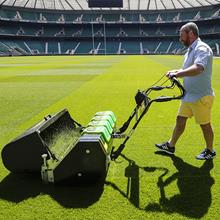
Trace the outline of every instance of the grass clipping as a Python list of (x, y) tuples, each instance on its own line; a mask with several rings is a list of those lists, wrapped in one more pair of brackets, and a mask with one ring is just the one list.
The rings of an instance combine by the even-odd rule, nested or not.
[(80, 135), (80, 133), (79, 132), (72, 129), (65, 129), (60, 132), (56, 134), (51, 137), (51, 140), (48, 146), (52, 153), (55, 154), (55, 155), (57, 159), (61, 159), (75, 144), (78, 139), (79, 139)]

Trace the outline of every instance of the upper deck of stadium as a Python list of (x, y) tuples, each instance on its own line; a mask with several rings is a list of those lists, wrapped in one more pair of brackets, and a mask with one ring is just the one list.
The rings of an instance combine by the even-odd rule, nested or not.
[(88, 0), (0, 0), (0, 7), (5, 6), (13, 7), (30, 8), (34, 9), (57, 10), (94, 10), (145, 10), (149, 11), (162, 10), (170, 10), (174, 9), (175, 10), (179, 9), (194, 8), (200, 7), (211, 6), (220, 4), (220, 0), (123, 0), (123, 8), (88, 8)]
[(123, 8), (88, 8), (88, 0), (0, 0), (0, 55), (67, 54), (182, 54), (186, 49), (179, 41), (179, 28), (185, 23), (191, 21), (196, 22), (200, 28), (200, 36), (212, 49), (215, 55), (220, 56), (220, 0), (123, 0)]

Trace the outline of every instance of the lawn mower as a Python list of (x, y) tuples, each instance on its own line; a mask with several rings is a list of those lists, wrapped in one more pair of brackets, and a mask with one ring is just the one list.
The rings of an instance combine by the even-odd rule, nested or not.
[[(116, 160), (124, 149), (127, 142), (143, 117), (146, 113), (153, 102), (165, 102), (177, 99), (181, 99), (184, 95), (185, 91), (181, 84), (176, 78), (168, 79), (160, 85), (156, 85), (163, 77), (153, 85), (147, 89), (142, 91), (139, 90), (135, 96), (136, 105), (128, 119), (118, 130), (116, 127), (116, 117), (112, 111), (103, 111), (95, 113), (87, 125), (83, 126), (71, 117), (67, 109), (65, 109), (53, 115), (49, 115), (9, 143), (5, 145), (2, 151), (2, 160), (5, 167), (10, 171), (14, 173), (41, 173), (42, 180), (46, 183), (56, 183), (78, 179), (87, 179), (93, 177), (102, 177), (106, 175), (111, 160)], [(152, 91), (157, 91), (165, 89), (172, 89), (177, 86), (179, 90), (178, 95), (170, 96), (162, 96), (152, 99), (149, 96)], [(116, 149), (113, 145), (113, 139), (120, 138), (124, 139), (123, 143)], [(129, 128), (130, 123), (135, 117), (135, 122), (130, 131), (126, 135), (125, 131)], [(170, 85), (164, 86), (162, 85), (170, 79)]]

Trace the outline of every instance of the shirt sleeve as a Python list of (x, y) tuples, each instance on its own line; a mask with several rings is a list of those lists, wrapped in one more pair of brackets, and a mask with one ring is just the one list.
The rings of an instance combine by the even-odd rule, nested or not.
[(201, 65), (204, 69), (207, 65), (209, 56), (210, 56), (210, 52), (208, 48), (203, 45), (202, 45), (198, 47), (197, 47), (195, 51), (195, 57), (194, 64), (196, 64)]

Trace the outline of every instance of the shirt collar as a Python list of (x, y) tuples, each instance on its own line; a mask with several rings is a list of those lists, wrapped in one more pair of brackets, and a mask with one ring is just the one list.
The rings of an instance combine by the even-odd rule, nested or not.
[(190, 51), (195, 48), (198, 42), (201, 41), (199, 37), (189, 46), (188, 50)]

